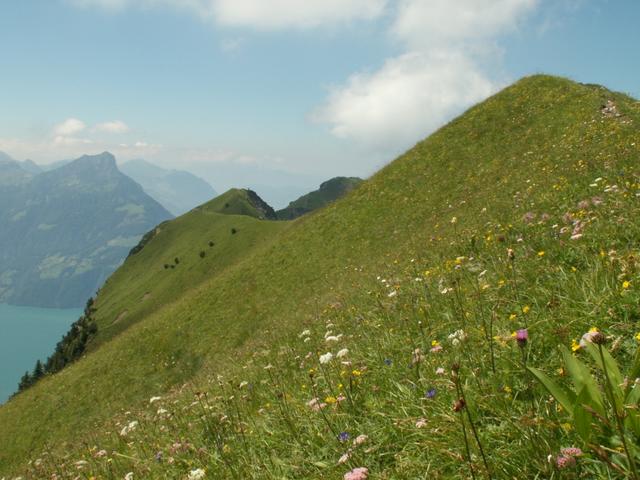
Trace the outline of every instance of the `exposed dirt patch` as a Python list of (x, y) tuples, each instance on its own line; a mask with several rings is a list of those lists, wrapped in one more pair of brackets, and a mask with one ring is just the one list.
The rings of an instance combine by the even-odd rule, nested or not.
[(126, 309), (119, 314), (118, 315), (115, 320), (114, 323), (116, 323), (124, 319), (128, 313), (128, 312)]
[(142, 301), (144, 301), (148, 300), (152, 296), (150, 292), (146, 292), (142, 298)]

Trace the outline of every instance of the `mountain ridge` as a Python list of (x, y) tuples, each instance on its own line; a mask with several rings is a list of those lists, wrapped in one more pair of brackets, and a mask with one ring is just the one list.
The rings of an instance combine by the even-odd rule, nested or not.
[[(365, 465), (382, 478), (415, 478), (429, 471), (443, 478), (465, 478), (470, 468), (509, 478), (556, 474), (546, 457), (580, 440), (572, 429), (557, 428), (565, 419), (546, 394), (532, 385), (519, 359), (557, 371), (556, 339), (566, 342), (586, 331), (594, 321), (628, 339), (628, 327), (620, 320), (637, 314), (633, 300), (620, 306), (619, 265), (637, 246), (638, 227), (628, 220), (638, 213), (633, 194), (640, 173), (637, 169), (640, 106), (631, 98), (546, 75), (523, 79), (466, 112), (395, 160), (350, 194), (312, 215), (290, 223), (228, 268), (114, 336), (81, 361), (0, 407), (0, 470), (27, 469), (25, 457), (38, 455), (46, 442), (48, 459), (86, 461), (91, 471), (183, 476), (196, 467), (219, 479), (236, 475), (235, 467), (248, 476), (299, 478), (339, 478), (349, 469)], [(61, 447), (63, 441), (90, 435), (92, 444), (128, 455), (110, 467), (81, 447)], [(464, 450), (459, 421), (476, 423), (478, 444), (492, 451), (491, 467), (482, 466), (476, 442)], [(513, 329), (527, 327), (530, 335), (526, 349), (509, 338)], [(621, 118), (608, 118), (600, 110), (606, 100), (616, 102)], [(177, 437), (194, 446), (178, 453), (170, 447)], [(527, 420), (536, 435), (535, 452), (522, 427)], [(180, 429), (171, 419), (183, 420), (196, 428)], [(350, 440), (365, 434), (366, 450)], [(433, 373), (454, 366), (455, 376)], [(608, 252), (619, 250), (615, 262), (607, 261)], [(113, 441), (104, 432), (121, 432)], [(39, 432), (28, 430), (34, 424), (43, 425)], [(593, 461), (582, 468), (601, 468)], [(539, 422), (532, 422), (531, 405)]]
[[(152, 226), (172, 216), (159, 204), (145, 194), (140, 186), (118, 170), (113, 155), (106, 152), (98, 155), (84, 156), (57, 169), (33, 175), (26, 172), (20, 181), (5, 183), (0, 193), (0, 219), (11, 227), (0, 232), (0, 244), (2, 248), (2, 270), (0, 274), (0, 301), (21, 305), (71, 307), (83, 305), (121, 261), (140, 236)], [(19, 162), (14, 162), (15, 168), (20, 169)]]

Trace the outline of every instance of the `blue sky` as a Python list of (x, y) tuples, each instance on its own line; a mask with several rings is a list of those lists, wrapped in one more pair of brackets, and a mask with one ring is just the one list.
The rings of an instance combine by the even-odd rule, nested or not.
[(457, 114), (523, 75), (542, 72), (567, 76), (582, 82), (598, 83), (640, 97), (639, 28), (640, 2), (618, 0), (265, 0), (28, 0), (0, 2), (0, 149), (18, 159), (31, 158), (40, 164), (110, 149), (120, 161), (141, 157), (166, 167), (185, 168), (204, 176), (220, 191), (232, 185), (296, 186), (303, 189), (334, 175), (368, 175)]

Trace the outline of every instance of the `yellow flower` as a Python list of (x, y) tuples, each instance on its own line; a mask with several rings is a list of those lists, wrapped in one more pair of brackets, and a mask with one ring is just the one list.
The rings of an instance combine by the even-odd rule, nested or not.
[(231, 448), (228, 444), (224, 444), (223, 448), (223, 452), (225, 453), (229, 453), (231, 452)]
[(622, 288), (626, 290), (627, 289), (630, 287), (631, 283), (630, 281), (624, 281), (622, 284)]
[(460, 256), (456, 258), (454, 262), (457, 265), (461, 265), (465, 259), (467, 257), (461, 256)]
[(351, 372), (353, 376), (358, 377), (360, 377), (362, 374), (363, 373), (359, 370), (356, 369)]
[(572, 352), (576, 352), (577, 351), (581, 348), (579, 343), (578, 343), (576, 339), (573, 339), (572, 341), (571, 348)]
[(439, 345), (439, 342), (436, 340), (432, 340), (431, 344), (433, 348), (434, 347)]
[(455, 217), (452, 217), (451, 222), (451, 224), (456, 224), (458, 220), (457, 217), (453, 216)]
[(530, 310), (530, 306), (526, 305), (522, 308), (522, 312), (525, 314), (528, 314)]
[(573, 426), (569, 423), (564, 423), (560, 425), (565, 431), (566, 432), (570, 432), (572, 429), (573, 431)]
[(537, 257), (542, 257), (546, 254), (545, 253), (544, 251), (539, 251), (537, 255), (539, 256)]
[(571, 271), (575, 273), (576, 271), (577, 273), (577, 268), (573, 266), (571, 267)]
[(511, 320), (512, 321), (516, 319), (517, 317), (518, 316), (514, 313), (512, 313), (511, 315), (510, 313), (509, 320)]
[(640, 332), (638, 332), (635, 336), (634, 338), (638, 341), (640, 342)]
[(508, 394), (512, 393), (512, 391), (511, 387), (507, 386), (504, 386), (503, 389), (504, 392)]
[(589, 329), (589, 333), (597, 333), (599, 331), (597, 327), (593, 326)]
[(325, 403), (329, 404), (329, 405), (337, 403), (337, 399), (336, 398), (332, 396), (329, 396), (325, 398)]

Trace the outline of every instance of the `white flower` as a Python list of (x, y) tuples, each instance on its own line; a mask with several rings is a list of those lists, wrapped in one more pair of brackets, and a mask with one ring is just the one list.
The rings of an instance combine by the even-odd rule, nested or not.
[(168, 412), (167, 410), (163, 408), (159, 408), (157, 411), (157, 415), (163, 415), (167, 413)]
[(422, 418), (419, 418), (415, 425), (417, 429), (418, 428), (423, 428), (427, 426), (427, 422), (426, 419)]
[(452, 345), (456, 346), (458, 345), (467, 338), (465, 333), (463, 330), (459, 329), (452, 333), (452, 334), (448, 335), (448, 339), (451, 341)]
[(346, 463), (350, 458), (351, 455), (350, 452), (346, 452), (348, 453), (343, 454), (338, 461), (338, 465)]
[(321, 364), (326, 364), (330, 362), (333, 358), (333, 354), (331, 352), (327, 352), (319, 357), (319, 360)]
[(361, 445), (367, 441), (369, 437), (367, 435), (363, 434), (361, 434), (356, 437), (353, 442), (354, 446), (358, 446)]
[(139, 422), (137, 421), (132, 421), (124, 427), (122, 429), (120, 432), (120, 436), (126, 436), (131, 432), (137, 428)]
[(326, 337), (325, 340), (327, 343), (336, 342), (337, 342), (342, 338), (343, 334), (340, 334), (336, 336), (331, 335)]
[(305, 330), (299, 334), (299, 338), (306, 337), (310, 336), (311, 334), (310, 330), (306, 329), (308, 330)]
[(445, 373), (445, 371), (443, 367), (439, 367), (437, 368), (435, 373), (438, 375), (444, 375)]
[(390, 298), (392, 298), (396, 296), (398, 292), (395, 290), (394, 290), (390, 292), (387, 296)]
[(337, 358), (342, 358), (349, 354), (349, 350), (345, 348), (341, 350), (336, 354)]
[(133, 472), (129, 472), (125, 475), (124, 480), (133, 480), (134, 477)]
[(241, 383), (240, 381), (239, 388), (241, 389), (247, 386), (248, 384), (248, 382), (246, 381), (242, 381)]
[(206, 474), (204, 470), (199, 468), (190, 471), (188, 476), (188, 480), (200, 480), (204, 479)]
[(149, 403), (152, 404), (156, 402), (161, 400), (161, 397), (159, 396), (155, 396), (150, 398)]

